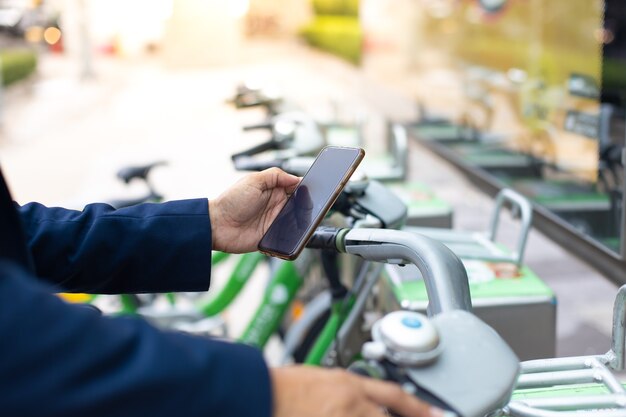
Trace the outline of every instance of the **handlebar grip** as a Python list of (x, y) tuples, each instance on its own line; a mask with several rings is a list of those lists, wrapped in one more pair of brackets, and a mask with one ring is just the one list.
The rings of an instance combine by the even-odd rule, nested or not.
[(242, 130), (247, 131), (249, 131), (263, 129), (271, 130), (273, 127), (273, 123), (271, 122), (266, 122), (264, 123), (256, 124), (243, 126)]
[(246, 156), (251, 156), (270, 150), (275, 150), (279, 149), (279, 144), (276, 140), (272, 139), (268, 141), (252, 147), (248, 149), (238, 153), (233, 154), (230, 158), (234, 161), (239, 158)]
[(344, 251), (336, 245), (339, 241), (338, 237), (350, 229), (344, 229), (326, 226), (319, 226), (315, 231), (307, 244), (307, 248), (318, 249), (324, 249), (336, 251)]

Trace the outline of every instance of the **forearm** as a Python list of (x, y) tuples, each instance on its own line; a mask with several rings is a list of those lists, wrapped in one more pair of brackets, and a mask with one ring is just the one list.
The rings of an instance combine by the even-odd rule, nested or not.
[(0, 344), (0, 355), (7, 360), (0, 362), (0, 383), (3, 387), (0, 406), (6, 415), (36, 416), (93, 416), (131, 415), (172, 416), (270, 417), (272, 408), (271, 386), (267, 369), (260, 352), (249, 347), (173, 333), (160, 332), (139, 319), (103, 317), (89, 308), (66, 304), (28, 276), (26, 272), (12, 264), (0, 262), (0, 332), (7, 343)]
[(27, 242), (35, 263), (37, 275), (69, 291), (101, 293), (186, 291), (207, 290), (210, 279), (211, 228), (206, 198), (158, 204), (145, 204), (116, 210), (105, 204), (92, 204), (79, 211), (45, 207), (34, 202), (19, 208), (26, 235)]

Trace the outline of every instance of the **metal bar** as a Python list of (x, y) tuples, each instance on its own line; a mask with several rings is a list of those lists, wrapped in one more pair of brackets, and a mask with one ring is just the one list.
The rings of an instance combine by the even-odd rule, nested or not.
[(584, 410), (595, 409), (624, 408), (625, 404), (626, 396), (622, 394), (612, 394), (608, 395), (593, 395), (577, 397), (577, 396), (554, 398), (538, 398), (519, 400), (530, 407), (551, 410)]
[(513, 256), (517, 265), (520, 266), (522, 265), (528, 234), (532, 225), (533, 211), (531, 203), (527, 198), (510, 188), (507, 188), (500, 191), (496, 196), (496, 207), (491, 221), (490, 232), (490, 240), (495, 243), (499, 222), (499, 216), (505, 202), (509, 202), (513, 213), (516, 209), (519, 213), (521, 226), (520, 227), (516, 251)]
[(624, 369), (626, 334), (625, 336), (626, 316), (626, 286), (622, 286), (619, 290), (614, 303), (612, 331), (612, 348), (611, 352), (613, 355), (610, 365), (614, 370), (622, 370)]
[(621, 224), (620, 243), (621, 253), (622, 259), (626, 259), (626, 207), (624, 207), (624, 203), (626, 196), (626, 147), (622, 152), (622, 165), (624, 168), (624, 179), (622, 186), (622, 191)]
[(596, 410), (592, 412), (584, 413), (577, 411), (561, 411), (541, 410), (530, 407), (522, 403), (516, 402), (510, 404), (507, 406), (508, 410), (505, 410), (505, 415), (513, 417), (579, 417), (583, 416), (604, 417), (626, 417), (626, 410), (610, 410), (602, 411)]
[(580, 357), (571, 357), (547, 359), (543, 359), (527, 361), (521, 363), (521, 370), (522, 374), (527, 374), (539, 372), (572, 370), (584, 368), (589, 368), (593, 365), (591, 361), (595, 359), (604, 364), (608, 360), (603, 356), (582, 356)]
[(488, 237), (481, 233), (475, 233), (474, 238), (480, 245), (490, 253), (488, 256), (496, 260), (512, 262), (517, 262), (516, 256), (518, 252), (512, 253), (508, 253), (503, 250), (499, 247), (497, 245), (493, 239), (489, 239)]
[[(380, 263), (374, 264), (368, 263), (367, 265), (368, 273), (362, 289), (355, 293), (358, 295), (354, 305), (339, 331), (338, 337), (339, 341), (345, 339), (352, 328), (354, 328), (359, 319), (365, 306), (366, 301), (372, 294), (372, 289), (379, 280), (384, 264)], [(371, 270), (369, 269), (370, 265), (373, 266)]]
[(611, 392), (615, 394), (626, 394), (626, 391), (621, 383), (617, 379), (615, 375), (610, 372), (607, 368), (600, 368), (599, 371), (602, 379), (604, 383)]
[(582, 370), (574, 370), (551, 372), (542, 373), (524, 374), (520, 375), (516, 389), (542, 388), (560, 385), (572, 384), (597, 383), (599, 378), (598, 372), (593, 369), (586, 369)]
[[(534, 214), (533, 225), (543, 232), (549, 238), (572, 254), (585, 262), (614, 283), (618, 285), (626, 284), (626, 244), (623, 239), (626, 235), (626, 221), (622, 221), (622, 255), (615, 253), (589, 237), (583, 235), (573, 227), (543, 206), (533, 203)], [(472, 181), (476, 186), (489, 195), (494, 196), (501, 189), (507, 187), (504, 183), (482, 169), (469, 165), (462, 160), (460, 156), (436, 141), (420, 140), (419, 142), (431, 151), (452, 163)]]
[[(578, 369), (560, 370), (556, 371), (556, 366), (553, 366), (551, 371), (549, 366), (544, 366), (545, 372), (523, 373), (518, 380), (517, 389), (541, 387), (547, 387), (556, 385), (575, 384), (591, 382), (600, 384), (603, 383), (610, 392), (622, 394), (626, 391), (616, 377), (603, 363), (606, 358), (589, 357), (587, 361), (583, 358), (573, 358), (579, 361), (581, 366), (588, 369)], [(562, 369), (570, 364), (572, 368), (576, 367), (576, 360), (569, 363), (559, 364), (555, 364)]]

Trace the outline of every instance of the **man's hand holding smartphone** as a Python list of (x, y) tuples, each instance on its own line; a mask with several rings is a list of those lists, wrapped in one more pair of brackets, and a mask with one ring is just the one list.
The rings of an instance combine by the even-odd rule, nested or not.
[(209, 214), (211, 222), (213, 249), (231, 253), (242, 253), (255, 251), (259, 241), (293, 192), (300, 181), (300, 178), (286, 173), (278, 168), (272, 168), (261, 172), (250, 174), (240, 180), (215, 199), (209, 200)]
[(211, 220), (213, 249), (233, 253), (251, 252), (257, 249), (267, 254), (285, 259), (295, 259), (303, 248), (363, 158), (364, 153), (363, 149), (340, 147), (326, 147), (320, 153), (300, 182), (298, 177), (288, 174), (277, 168), (273, 168), (246, 176), (216, 199), (209, 201), (209, 213)]
[(258, 247), (261, 252), (284, 259), (293, 260), (298, 256), (342, 190), (356, 168), (364, 157), (364, 150), (357, 148), (327, 146), (321, 151), (296, 189), (261, 240)]

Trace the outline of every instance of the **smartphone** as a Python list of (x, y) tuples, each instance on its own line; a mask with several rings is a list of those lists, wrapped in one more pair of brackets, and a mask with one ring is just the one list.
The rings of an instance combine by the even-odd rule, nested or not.
[(321, 221), (324, 217), (365, 155), (364, 149), (357, 148), (327, 146), (320, 152), (259, 243), (258, 248), (262, 253), (288, 260), (296, 259)]

